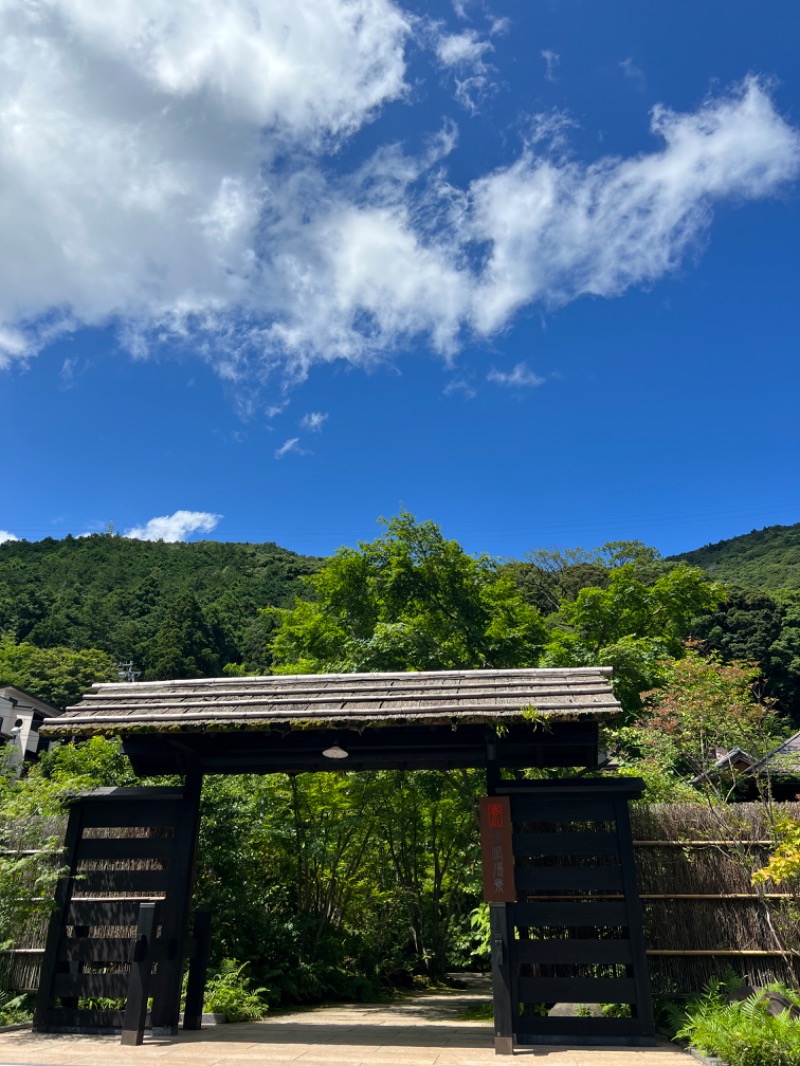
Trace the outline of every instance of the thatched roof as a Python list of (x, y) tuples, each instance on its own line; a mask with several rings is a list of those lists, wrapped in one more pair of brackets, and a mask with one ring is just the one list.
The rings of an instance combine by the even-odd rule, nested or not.
[(78, 705), (68, 708), (64, 715), (45, 724), (47, 734), (54, 737), (101, 734), (114, 735), (184, 731), (195, 732), (268, 729), (274, 725), (286, 729), (324, 729), (340, 726), (354, 728), (399, 725), (407, 722), (441, 724), (512, 722), (543, 717), (555, 720), (604, 717), (621, 710), (610, 686), (611, 668), (535, 669), (304, 675), (96, 684)]

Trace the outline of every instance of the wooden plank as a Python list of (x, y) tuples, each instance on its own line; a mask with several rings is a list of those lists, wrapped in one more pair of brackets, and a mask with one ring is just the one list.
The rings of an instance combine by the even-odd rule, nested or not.
[(518, 1035), (522, 1037), (536, 1034), (571, 1037), (615, 1037), (639, 1035), (641, 1031), (639, 1020), (635, 1018), (604, 1018), (568, 1016), (560, 1017), (525, 1016), (518, 1020)]
[(58, 950), (58, 958), (62, 961), (82, 961), (116, 963), (128, 963), (133, 941), (131, 937), (99, 938), (82, 937), (80, 938), (61, 938)]
[(169, 857), (173, 842), (172, 837), (156, 837), (98, 838), (82, 839), (80, 846), (80, 861), (95, 861), (99, 860), (114, 861), (126, 859), (136, 860), (151, 859), (164, 859)]
[(534, 782), (529, 780), (515, 781), (504, 781), (497, 789), (497, 794), (523, 795), (528, 796), (546, 804), (555, 796), (571, 797), (592, 803), (598, 800), (607, 800), (617, 796), (632, 797), (639, 797), (644, 790), (645, 785), (642, 779), (617, 776), (599, 779), (575, 777), (545, 779)]
[[(722, 901), (741, 901), (754, 902), (762, 900), (784, 900), (796, 898), (794, 893), (770, 893), (751, 892), (743, 893), (638, 893), (641, 901), (673, 900)], [(620, 893), (609, 893), (611, 894), (593, 895), (593, 900), (601, 901), (605, 900), (614, 901), (624, 899), (624, 895)], [(568, 900), (573, 897), (551, 894), (546, 899), (555, 901), (560, 900)]]
[(513, 850), (515, 855), (524, 856), (542, 855), (601, 856), (616, 856), (618, 852), (618, 843), (615, 833), (599, 832), (578, 832), (526, 833), (514, 833)]
[[(521, 701), (532, 694), (529, 686), (523, 685), (504, 687), (484, 688), (459, 686), (459, 690), (444, 688), (438, 691), (427, 687), (394, 692), (377, 685), (370, 691), (328, 691), (319, 696), (309, 691), (250, 695), (244, 698), (239, 693), (204, 695), (199, 700), (196, 693), (186, 693), (179, 697), (145, 699), (132, 697), (127, 699), (107, 700), (82, 709), (82, 716), (106, 714), (140, 714), (165, 711), (178, 712), (184, 708), (191, 713), (202, 711), (215, 714), (218, 710), (239, 712), (243, 717), (249, 715), (250, 708), (275, 707), (277, 713), (285, 713), (286, 709), (298, 708), (298, 717), (302, 717), (301, 709), (307, 708), (310, 714), (333, 713), (352, 704), (370, 704), (368, 711), (390, 715), (406, 709), (424, 713), (428, 707), (450, 711), (463, 707), (488, 710), (513, 704), (522, 718)], [(580, 707), (586, 700), (614, 707), (619, 706), (604, 680), (589, 684), (538, 686), (535, 693), (538, 710), (546, 712), (554, 701), (561, 703), (568, 700)], [(73, 720), (76, 716), (66, 717), (65, 722)]]
[(797, 898), (794, 893), (755, 893), (694, 894), (689, 893), (661, 894), (645, 893), (639, 895), (640, 900), (661, 900), (732, 901), (736, 900), (754, 902), (761, 900), (784, 900)]
[(633, 978), (549, 977), (545, 978), (531, 977), (519, 977), (518, 982), (519, 1001), (525, 1003), (633, 1003), (637, 1002), (636, 983)]
[(95, 1010), (78, 1010), (50, 1009), (45, 1012), (43, 1021), (46, 1028), (52, 1031), (64, 1030), (71, 1031), (78, 1030), (95, 1031), (99, 1029), (121, 1029), (123, 1020), (123, 1011)]
[(649, 949), (645, 952), (649, 956), (670, 956), (681, 957), (685, 956), (712, 957), (775, 957), (800, 956), (800, 951), (793, 951), (745, 949)]
[(631, 964), (633, 960), (631, 945), (629, 939), (587, 939), (568, 938), (555, 940), (535, 939), (517, 941), (514, 946), (515, 959), (523, 963), (596, 964)]
[(684, 841), (662, 840), (633, 840), (634, 847), (677, 847), (691, 849), (712, 846), (730, 846), (737, 847), (746, 845), (771, 846), (776, 842), (768, 839), (742, 839), (738, 840), (700, 840)]
[(512, 970), (510, 952), (513, 937), (509, 922), (509, 907), (505, 904), (490, 904), (491, 965), (494, 1017), (494, 1041), (496, 1054), (509, 1055), (513, 1053), (514, 1016), (514, 996), (512, 988)]
[(621, 866), (550, 866), (546, 867), (532, 866), (517, 866), (515, 870), (515, 882), (518, 890), (528, 891), (545, 890), (611, 890), (624, 889)]
[(84, 813), (84, 829), (109, 829), (143, 827), (173, 828), (175, 824), (179, 809), (179, 803), (174, 799), (165, 798), (156, 803), (148, 802), (111, 803), (107, 805), (97, 802), (86, 805)]
[(94, 870), (76, 875), (75, 882), (75, 891), (88, 894), (97, 893), (153, 893), (165, 891), (168, 878), (168, 870)]
[(145, 903), (141, 905), (131, 959), (131, 967), (126, 991), (127, 997), (121, 1041), (124, 1046), (137, 1046), (143, 1043), (147, 1004), (150, 988), (153, 963), (153, 949), (157, 925), (159, 903)]
[(126, 998), (129, 980), (129, 973), (102, 974), (94, 973), (56, 974), (53, 984), (53, 996), (58, 997), (95, 998), (99, 997), (118, 998)]
[(136, 926), (140, 904), (149, 900), (135, 899), (81, 899), (72, 899), (67, 913), (66, 924), (93, 927), (107, 927)]
[(655, 1025), (645, 949), (641, 904), (638, 896), (637, 871), (632, 841), (633, 837), (627, 799), (620, 798), (616, 800), (616, 821), (624, 883), (625, 906), (628, 912), (628, 930), (633, 952), (633, 964), (628, 970), (636, 985), (636, 1016), (641, 1024), (643, 1034), (655, 1037)]
[(576, 927), (624, 927), (627, 923), (627, 913), (624, 904), (616, 902), (587, 902), (581, 901), (551, 902), (547, 900), (541, 902), (511, 905), (511, 919), (517, 927), (555, 926)]
[[(609, 798), (599, 798), (595, 803), (582, 796), (575, 796), (568, 794), (555, 794), (550, 797), (510, 793), (512, 800), (512, 813), (514, 822), (518, 825), (527, 821), (545, 823), (592, 822), (609, 822), (613, 820), (613, 801)], [(498, 787), (498, 794), (504, 794), (505, 790)]]
[[(165, 898), (159, 913), (163, 940), (182, 946), (187, 938), (189, 915), (193, 891), (200, 817), (200, 799), (202, 788), (202, 774), (193, 769), (187, 776), (175, 830), (174, 847), (169, 866)], [(176, 1031), (178, 1025), (183, 962), (180, 950), (176, 950), (172, 957), (160, 962), (152, 982), (153, 1007), (152, 1012), (152, 1025)]]
[(202, 1023), (202, 1019), (207, 967), (211, 948), (211, 910), (203, 908), (196, 911), (194, 924), (193, 951), (188, 952), (190, 959), (187, 980), (183, 1026), (184, 1030), (200, 1030)]

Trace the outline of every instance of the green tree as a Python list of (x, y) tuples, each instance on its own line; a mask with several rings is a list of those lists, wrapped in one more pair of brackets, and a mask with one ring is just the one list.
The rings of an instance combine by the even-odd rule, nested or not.
[(432, 521), (418, 522), (408, 512), (387, 521), (385, 535), (356, 549), (341, 548), (308, 583), (310, 598), (278, 614), (280, 625), (271, 644), (275, 667), (288, 672), (407, 670), (524, 666), (536, 664), (547, 634), (539, 612), (523, 600), (508, 576), (499, 575), (493, 559), (469, 556), (455, 540), (447, 540)]
[(637, 541), (614, 541), (590, 550), (579, 547), (572, 549), (538, 549), (527, 554), (524, 560), (515, 560), (504, 563), (500, 570), (513, 579), (524, 599), (545, 614), (557, 611), (563, 602), (574, 600), (581, 590), (588, 587), (606, 588), (614, 568), (629, 564), (634, 568), (637, 578), (647, 585), (675, 565), (662, 560), (657, 550)]
[(93, 648), (76, 651), (64, 647), (38, 648), (27, 642), (17, 644), (12, 638), (0, 638), (0, 681), (20, 688), (58, 708), (63, 708), (77, 702), (95, 681), (115, 680), (117, 676), (112, 660), (106, 653)]
[(191, 592), (181, 592), (167, 605), (161, 625), (155, 634), (145, 662), (147, 679), (165, 680), (219, 675), (221, 671), (221, 663), (215, 647), (215, 634), (196, 598)]
[(555, 618), (552, 638), (546, 650), (544, 664), (552, 666), (604, 665), (613, 667), (615, 691), (627, 710), (634, 712), (641, 707), (640, 693), (660, 683), (660, 663), (666, 658), (680, 656), (683, 649), (682, 641), (690, 635), (692, 622), (697, 615), (716, 606), (724, 596), (723, 587), (709, 582), (698, 568), (680, 564), (648, 584), (637, 575), (636, 564), (627, 562), (612, 570), (607, 586), (582, 589), (573, 601), (564, 602)]
[[(755, 759), (761, 758), (786, 736), (786, 723), (775, 711), (773, 703), (759, 699), (755, 692), (761, 675), (757, 667), (739, 662), (726, 663), (717, 655), (704, 656), (691, 644), (681, 658), (667, 660), (661, 664), (661, 684), (657, 689), (644, 693), (642, 711), (635, 723), (609, 733), (611, 745), (629, 764), (659, 769), (676, 780), (685, 780), (702, 774), (713, 766), (721, 749), (726, 751), (738, 747)], [(708, 786), (718, 797), (727, 798), (739, 781), (734, 771), (706, 779)]]

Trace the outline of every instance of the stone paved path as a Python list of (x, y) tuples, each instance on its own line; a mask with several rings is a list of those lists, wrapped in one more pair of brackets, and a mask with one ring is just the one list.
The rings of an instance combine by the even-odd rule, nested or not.
[[(481, 1022), (465, 1022), (458, 1017), (465, 1009), (488, 999), (480, 985), (463, 991), (408, 996), (390, 1004), (341, 1006), (276, 1014), (259, 1023), (223, 1025), (166, 1038), (147, 1037), (141, 1048), (122, 1048), (117, 1037), (32, 1034), (29, 1030), (0, 1033), (0, 1066), (153, 1066), (256, 1066), (261, 1063), (296, 1063), (307, 1066), (502, 1066), (512, 1060), (494, 1056), (491, 1025)], [(578, 1048), (534, 1048), (516, 1051), (513, 1061), (532, 1066), (690, 1066), (693, 1060), (673, 1045), (666, 1044), (653, 1048)]]

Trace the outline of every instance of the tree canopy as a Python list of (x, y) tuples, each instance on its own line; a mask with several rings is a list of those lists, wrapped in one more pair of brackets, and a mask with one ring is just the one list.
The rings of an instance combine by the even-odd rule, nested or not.
[(307, 583), (309, 599), (299, 599), (292, 609), (272, 612), (280, 624), (271, 643), (273, 667), (285, 672), (355, 671), (447, 669), (536, 665), (548, 635), (540, 613), (524, 600), (509, 577), (498, 573), (497, 563), (488, 557), (471, 557), (456, 541), (446, 539), (437, 525), (430, 521), (418, 522), (405, 512), (387, 521), (384, 535), (355, 549), (342, 547)]

